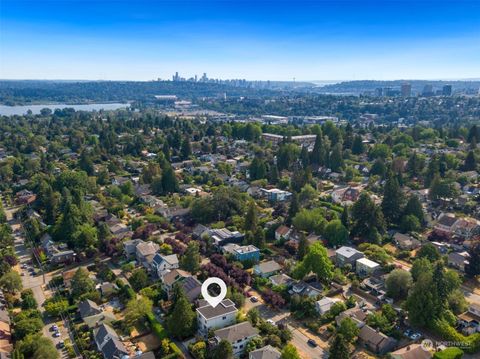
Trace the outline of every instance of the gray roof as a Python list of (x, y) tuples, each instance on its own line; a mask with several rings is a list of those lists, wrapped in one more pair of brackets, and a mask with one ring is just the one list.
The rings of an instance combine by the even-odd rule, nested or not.
[(258, 330), (251, 325), (251, 323), (247, 321), (237, 324), (221, 329), (215, 331), (214, 333), (215, 337), (217, 337), (221, 340), (226, 340), (231, 343), (235, 343), (236, 341), (245, 339), (254, 336), (258, 334)]
[(88, 299), (86, 299), (78, 304), (80, 315), (83, 318), (101, 313), (102, 311), (100, 307), (94, 302)]
[(358, 254), (362, 254), (363, 256), (363, 253), (351, 247), (343, 246), (336, 250), (336, 254), (338, 254), (346, 258), (350, 258), (355, 255)]
[(105, 324), (101, 324), (99, 327), (94, 330), (94, 335), (96, 342), (101, 343), (102, 343), (107, 335), (109, 335), (114, 338), (119, 338), (117, 334), (114, 329), (109, 326)]
[(118, 339), (115, 338), (111, 339), (103, 346), (102, 350), (103, 356), (104, 354), (105, 359), (114, 359), (121, 358), (124, 356), (129, 354), (129, 353), (122, 342)]
[(255, 266), (260, 272), (265, 273), (269, 273), (280, 270), (282, 267), (276, 262), (272, 260), (271, 261), (263, 262)]
[(200, 301), (199, 308), (196, 309), (198, 313), (208, 320), (209, 319), (224, 315), (230, 313), (235, 313), (238, 311), (235, 305), (232, 301), (228, 299), (224, 299), (223, 301), (214, 308), (205, 301)]
[(249, 355), (249, 359), (280, 359), (281, 355), (281, 354), (277, 349), (270, 345), (268, 345), (258, 349), (250, 352)]

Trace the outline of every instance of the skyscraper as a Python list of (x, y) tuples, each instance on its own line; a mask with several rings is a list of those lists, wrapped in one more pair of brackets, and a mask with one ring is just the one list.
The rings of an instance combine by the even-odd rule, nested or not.
[(452, 94), (452, 85), (444, 85), (442, 89), (442, 95), (445, 96), (451, 96)]
[(412, 89), (411, 84), (407, 83), (405, 83), (401, 85), (401, 93), (402, 97), (411, 97), (411, 91)]

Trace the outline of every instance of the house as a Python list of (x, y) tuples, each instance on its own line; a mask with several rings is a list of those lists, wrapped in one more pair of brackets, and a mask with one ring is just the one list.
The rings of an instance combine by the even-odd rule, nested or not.
[(424, 349), (421, 344), (411, 344), (407, 346), (399, 349), (389, 354), (391, 359), (428, 359), (432, 358), (432, 353), (429, 351)]
[(270, 345), (268, 345), (258, 349), (254, 350), (249, 353), (249, 359), (280, 359), (281, 355), (281, 353), (274, 347)]
[(245, 350), (246, 346), (250, 340), (258, 335), (258, 330), (252, 326), (249, 320), (241, 323), (237, 324), (221, 329), (214, 331), (214, 341), (218, 344), (222, 340), (226, 340), (232, 345), (233, 353), (235, 357), (239, 357)]
[(341, 300), (337, 298), (333, 298), (325, 297), (315, 302), (315, 306), (317, 311), (320, 315), (323, 315), (330, 311), (331, 307), (336, 303), (341, 301)]
[(406, 250), (410, 251), (414, 249), (418, 248), (421, 246), (421, 242), (411, 236), (398, 232), (394, 234), (393, 239), (394, 244), (400, 249), (402, 250)]
[(475, 304), (471, 303), (468, 308), (466, 312), (459, 315), (458, 318), (458, 322), (462, 329), (462, 332), (468, 335), (478, 332), (480, 332), (480, 305)]
[(62, 251), (55, 253), (54, 254), (50, 256), (50, 262), (53, 264), (58, 264), (67, 263), (71, 262), (75, 260), (76, 254), (73, 250), (65, 250), (67, 251)]
[(115, 330), (108, 325), (102, 323), (99, 327), (94, 329), (94, 340), (96, 344), (98, 349), (103, 355), (105, 359), (123, 359), (129, 358), (129, 353), (121, 341)]
[(275, 239), (278, 240), (282, 239), (288, 240), (290, 235), (292, 231), (292, 229), (284, 225), (282, 225), (278, 227), (275, 232)]
[(179, 268), (179, 262), (178, 258), (176, 254), (167, 255), (163, 255), (159, 253), (156, 253), (153, 258), (151, 264), (151, 268), (156, 272), (159, 277), (161, 277), (163, 273), (165, 273), (170, 270)]
[(241, 233), (237, 231), (233, 232), (225, 228), (221, 229), (211, 229), (209, 232), (210, 236), (213, 240), (215, 245), (219, 247), (223, 246), (229, 243), (240, 243), (244, 240), (244, 235)]
[(345, 187), (334, 190), (331, 192), (332, 201), (337, 204), (346, 204), (356, 202), (358, 199), (362, 189), (361, 187), (353, 187), (347, 186), (349, 187)]
[(282, 286), (284, 285), (288, 287), (295, 282), (294, 281), (291, 277), (288, 276), (288, 275), (281, 273), (283, 274), (274, 275), (269, 277), (270, 282), (275, 286)]
[(269, 261), (260, 263), (254, 266), (254, 274), (255, 274), (264, 278), (267, 278), (275, 274), (281, 270), (283, 268), (278, 263), (272, 260)]
[(99, 289), (102, 296), (109, 296), (116, 292), (119, 289), (116, 284), (109, 282), (105, 282), (101, 284), (100, 284), (98, 288)]
[(260, 190), (263, 196), (270, 202), (274, 203), (288, 200), (292, 195), (292, 193), (287, 191), (281, 190), (276, 188), (270, 189), (266, 189), (262, 188)]
[(127, 240), (123, 242), (124, 251), (127, 258), (130, 258), (136, 255), (136, 248), (139, 243), (144, 242), (140, 239), (138, 237), (137, 239), (133, 239)]
[(151, 270), (152, 261), (154, 257), (158, 251), (160, 247), (157, 243), (151, 241), (147, 242), (141, 240), (136, 247), (136, 256), (138, 263), (142, 265), (146, 270)]
[(364, 325), (360, 330), (358, 337), (359, 341), (367, 348), (377, 354), (383, 355), (393, 350), (397, 344), (396, 340), (382, 333), (367, 325)]
[(192, 232), (192, 237), (195, 239), (200, 239), (202, 238), (204, 234), (208, 234), (209, 229), (205, 226), (201, 224), (199, 224), (195, 226)]
[(468, 265), (470, 256), (468, 252), (466, 251), (462, 251), (464, 252), (452, 252), (448, 254), (448, 265), (457, 269), (463, 272), (464, 272), (466, 264), (467, 265)]
[(189, 301), (193, 303), (199, 296), (201, 292), (201, 282), (196, 278), (192, 276), (189, 272), (179, 269), (173, 269), (162, 274), (161, 279), (163, 284), (163, 288), (167, 294), (168, 299), (171, 299), (174, 289), (175, 284), (179, 284), (183, 288), (186, 295)]
[(341, 323), (343, 319), (347, 318), (347, 317), (352, 319), (357, 325), (358, 329), (364, 326), (368, 315), (370, 312), (365, 309), (354, 307), (355, 308), (350, 308), (337, 315), (335, 319), (337, 326)]
[(235, 323), (238, 311), (233, 302), (229, 299), (225, 299), (215, 307), (213, 307), (204, 300), (200, 300), (198, 307), (196, 310), (199, 335), (206, 337), (210, 329), (224, 328)]
[(230, 243), (232, 244), (228, 244), (222, 248), (224, 252), (229, 253), (238, 261), (245, 261), (250, 260), (248, 261), (258, 262), (260, 258), (260, 250), (256, 247), (252, 245), (239, 246), (239, 245), (235, 243)]
[(28, 205), (34, 202), (35, 201), (37, 196), (32, 192), (28, 190), (24, 189), (16, 193), (15, 198), (15, 203), (18, 205)]
[(355, 262), (360, 258), (364, 258), (364, 254), (361, 252), (351, 247), (343, 246), (341, 247), (335, 251), (335, 261), (337, 266), (339, 267), (343, 267), (347, 264), (349, 264), (353, 267), (355, 266)]
[(359, 276), (364, 277), (368, 276), (374, 273), (380, 269), (380, 264), (366, 258), (361, 258), (356, 260), (356, 272)]
[(81, 301), (78, 305), (78, 309), (80, 313), (80, 315), (82, 319), (90, 316), (95, 315), (102, 313), (102, 309), (94, 302), (88, 299)]
[(310, 297), (315, 298), (316, 298), (322, 295), (322, 287), (320, 283), (315, 283), (315, 286), (311, 284), (307, 283), (303, 281), (299, 281), (293, 284), (292, 284), (288, 292), (289, 292), (290, 295), (298, 294), (297, 295)]

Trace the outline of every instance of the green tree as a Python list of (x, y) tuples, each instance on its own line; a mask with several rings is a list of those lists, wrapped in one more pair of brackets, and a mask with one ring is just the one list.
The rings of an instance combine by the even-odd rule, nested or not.
[(264, 160), (260, 158), (256, 155), (249, 166), (249, 170), (250, 180), (254, 181), (266, 178), (267, 172), (267, 168)]
[(384, 196), (382, 202), (382, 210), (385, 220), (389, 222), (389, 223), (398, 224), (402, 212), (403, 202), (404, 202), (403, 193), (399, 185), (396, 176), (390, 175), (387, 179), (384, 190)]
[(181, 155), (183, 160), (186, 160), (191, 156), (192, 152), (190, 141), (188, 137), (185, 137), (183, 141), (182, 142), (181, 151)]
[(298, 256), (299, 260), (303, 260), (303, 259), (308, 252), (309, 244), (308, 240), (307, 242), (306, 236), (302, 233), (301, 232), (298, 248)]
[(430, 272), (420, 274), (420, 275), (410, 292), (405, 305), (408, 312), (410, 323), (415, 326), (424, 327), (428, 326), (433, 320), (437, 319), (437, 300), (436, 293), (432, 290), (433, 286), (432, 273)]
[(189, 241), (188, 245), (184, 255), (181, 260), (181, 268), (193, 274), (197, 273), (199, 271), (201, 258), (199, 250), (199, 246), (198, 242), (194, 241)]
[(401, 231), (405, 233), (408, 232), (418, 231), (421, 227), (420, 223), (417, 217), (413, 215), (404, 215), (401, 220), (400, 227)]
[(232, 359), (233, 357), (233, 350), (232, 346), (228, 340), (222, 339), (216, 347), (212, 350), (211, 357), (213, 359)]
[(301, 359), (296, 347), (292, 344), (287, 344), (283, 349), (281, 353), (280, 359)]
[(178, 181), (173, 170), (171, 166), (170, 165), (166, 167), (168, 168), (164, 168), (162, 175), (162, 186), (164, 193), (168, 193), (167, 194), (171, 193), (178, 192), (179, 184), (178, 186)]
[(413, 281), (416, 282), (422, 273), (432, 272), (432, 264), (429, 259), (425, 257), (421, 257), (416, 259), (415, 260), (410, 271)]
[(365, 147), (363, 143), (362, 137), (360, 135), (356, 135), (353, 142), (352, 147), (352, 153), (356, 155), (359, 155), (365, 152)]
[(286, 222), (290, 223), (299, 211), (300, 209), (300, 207), (298, 195), (296, 192), (293, 192), (292, 197), (289, 208), (288, 215), (288, 221)]
[(382, 212), (378, 206), (373, 201), (367, 193), (362, 193), (357, 202), (353, 205), (352, 212), (352, 235), (366, 240), (371, 243), (380, 243), (381, 239), (380, 234), (383, 234), (385, 230), (385, 223)]
[(333, 269), (334, 267), (328, 256), (326, 248), (322, 244), (321, 242), (316, 242), (310, 246), (308, 252), (305, 256), (302, 261), (299, 262), (295, 268), (293, 273), (296, 278), (301, 279), (311, 271), (316, 274), (318, 279), (324, 282), (327, 282), (331, 280), (333, 276)]
[(345, 340), (349, 343), (352, 343), (359, 333), (359, 329), (355, 321), (349, 317), (346, 317), (341, 321), (339, 326), (337, 330), (337, 333), (342, 335)]
[(152, 308), (153, 304), (151, 300), (145, 297), (138, 297), (140, 298), (135, 298), (129, 301), (127, 304), (125, 312), (125, 321), (128, 326), (133, 326), (137, 323), (146, 318), (147, 315), (152, 312)]
[(87, 223), (78, 226), (76, 230), (73, 234), (73, 243), (75, 248), (80, 250), (84, 250), (98, 247), (98, 238), (97, 229), (91, 225)]
[(347, 228), (342, 224), (341, 220), (331, 220), (326, 226), (324, 231), (324, 235), (327, 240), (329, 245), (333, 247), (336, 246), (340, 246), (344, 244), (348, 241), (349, 235)]
[(411, 274), (407, 271), (399, 269), (396, 269), (390, 272), (386, 280), (387, 295), (394, 299), (402, 299), (407, 297), (408, 292), (412, 285), (412, 278)]
[(348, 344), (344, 337), (340, 334), (337, 334), (334, 339), (330, 347), (329, 352), (329, 356), (330, 358), (341, 359), (349, 359), (350, 357), (348, 346)]
[(427, 242), (418, 250), (416, 254), (416, 258), (425, 258), (429, 260), (430, 262), (434, 262), (440, 259), (441, 256), (438, 250), (432, 243), (428, 242)]
[(247, 231), (255, 232), (257, 228), (258, 222), (257, 210), (256, 205), (254, 201), (250, 201), (249, 207), (245, 217), (244, 225), (244, 229)]
[(189, 303), (183, 290), (180, 286), (176, 286), (175, 291), (175, 296), (174, 305), (172, 311), (170, 315), (167, 319), (167, 328), (169, 329), (169, 333), (175, 338), (181, 339), (189, 337), (194, 334), (196, 327), (196, 315), (192, 308), (191, 304)]
[(21, 277), (19, 273), (13, 270), (10, 270), (10, 271), (4, 274), (0, 279), (0, 288), (1, 288), (7, 292), (11, 293), (15, 293), (21, 291), (22, 289), (22, 281)]
[(253, 326), (256, 326), (258, 323), (260, 319), (260, 314), (258, 310), (259, 309), (253, 308), (248, 311), (247, 316), (248, 319)]
[(149, 285), (148, 284), (148, 276), (146, 272), (143, 268), (139, 268), (135, 270), (134, 270), (132, 274), (129, 279), (129, 282), (134, 290), (137, 292)]
[(466, 171), (472, 171), (476, 170), (477, 166), (477, 161), (475, 155), (473, 151), (469, 151), (466, 158), (465, 157), (465, 161), (463, 165), (463, 170)]
[(472, 278), (480, 274), (480, 243), (478, 242), (477, 242), (472, 245), (468, 251), (468, 252), (470, 256), (468, 263), (465, 267), (465, 271), (466, 275)]
[(409, 215), (414, 215), (418, 220), (420, 224), (423, 224), (424, 220), (424, 213), (423, 208), (420, 201), (416, 195), (413, 195), (409, 197), (409, 198), (403, 212), (404, 216)]
[(63, 313), (64, 313), (68, 310), (69, 304), (67, 300), (66, 299), (56, 298), (52, 298), (51, 300), (47, 300), (45, 304), (44, 302), (44, 307), (47, 314), (53, 317), (58, 317)]
[(82, 295), (95, 291), (95, 284), (93, 280), (89, 276), (89, 272), (84, 268), (80, 266), (75, 273), (71, 281), (71, 291), (72, 297), (78, 300)]
[(321, 135), (321, 131), (316, 137), (316, 141), (315, 142), (314, 147), (311, 153), (311, 158), (310, 162), (313, 164), (319, 165), (323, 165), (325, 164), (326, 156), (326, 150), (322, 134)]

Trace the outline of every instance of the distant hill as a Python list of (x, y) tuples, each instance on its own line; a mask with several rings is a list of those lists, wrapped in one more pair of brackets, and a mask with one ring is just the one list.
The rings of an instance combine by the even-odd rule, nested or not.
[(36, 80), (0, 80), (0, 103), (10, 105), (52, 102), (74, 104), (102, 102), (153, 101), (155, 95), (175, 95), (181, 98), (194, 99), (204, 97), (221, 97), (225, 94), (235, 97), (239, 96), (258, 97), (275, 95), (275, 90), (263, 88), (241, 87), (225, 84), (190, 82), (155, 81), (145, 82), (123, 81), (58, 81)]
[(390, 87), (394, 89), (400, 89), (401, 85), (408, 82), (412, 87), (412, 93), (421, 93), (426, 85), (433, 85), (433, 91), (441, 90), (444, 85), (452, 85), (453, 91), (474, 90), (478, 90), (480, 86), (480, 80), (448, 81), (424, 80), (398, 80), (388, 81), (366, 80), (359, 80), (357, 81), (349, 81), (332, 84), (328, 84), (324, 86), (316, 87), (314, 91), (320, 93), (352, 94), (359, 95), (357, 94), (372, 93), (378, 88), (383, 88)]

